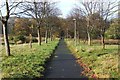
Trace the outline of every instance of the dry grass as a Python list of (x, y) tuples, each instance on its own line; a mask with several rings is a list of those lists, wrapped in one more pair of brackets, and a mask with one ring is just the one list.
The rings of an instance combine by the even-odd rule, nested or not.
[[(83, 73), (82, 71), (82, 73), (91, 78), (91, 77), (94, 78), (92, 77), (97, 78), (116, 78), (120, 77), (120, 75), (118, 69), (119, 64), (118, 64), (119, 62), (119, 58), (117, 57), (120, 57), (120, 55), (118, 55), (118, 45), (110, 45), (106, 45), (106, 49), (104, 50), (103, 50), (101, 45), (97, 42), (99, 42), (99, 40), (93, 40), (94, 44), (91, 46), (89, 46), (81, 41), (82, 42), (75, 47), (76, 46), (72, 45), (70, 44), (74, 44), (72, 40), (68, 40), (70, 41), (67, 41), (67, 43), (70, 49), (74, 54), (77, 57), (75, 58), (80, 58), (77, 62), (85, 69)], [(117, 42), (117, 40), (109, 40), (109, 42), (107, 39), (107, 43), (108, 42), (111, 44), (111, 42)]]

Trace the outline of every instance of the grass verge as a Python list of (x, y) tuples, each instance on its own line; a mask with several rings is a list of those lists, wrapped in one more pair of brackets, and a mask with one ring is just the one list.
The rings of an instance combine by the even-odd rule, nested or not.
[(72, 45), (70, 45), (75, 43), (73, 43), (74, 41), (72, 40), (68, 40), (66, 41), (68, 46), (75, 56), (77, 58), (78, 58), (77, 62), (85, 69), (82, 73), (90, 78), (120, 78), (119, 67), (120, 67), (119, 64), (119, 60), (118, 56), (119, 58), (120, 56), (118, 53), (118, 45), (106, 45), (106, 49), (104, 50), (103, 50), (101, 45), (99, 44), (95, 44), (91, 46), (89, 46), (85, 44), (82, 42), (77, 45), (78, 46)]
[(43, 73), (45, 69), (45, 67), (44, 69), (45, 64), (47, 61), (51, 56), (53, 52), (53, 51), (57, 45), (57, 43), (60, 41), (56, 40), (54, 41), (52, 41), (46, 44), (44, 43), (40, 46), (36, 43), (33, 44), (33, 48), (29, 48), (29, 44), (13, 45), (11, 47), (11, 53), (12, 55), (8, 57), (6, 55), (5, 57), (5, 52), (3, 49), (2, 53), (1, 58), (2, 56), (2, 61), (0, 65), (0, 67), (2, 70), (2, 78), (6, 78), (13, 79), (17, 78), (17, 79), (21, 78), (19, 79), (24, 78), (39, 78), (43, 76), (42, 72)]

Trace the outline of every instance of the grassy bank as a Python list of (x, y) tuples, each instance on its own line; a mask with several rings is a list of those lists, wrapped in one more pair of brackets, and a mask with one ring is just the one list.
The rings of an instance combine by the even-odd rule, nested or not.
[(9, 57), (5, 56), (5, 52), (3, 49), (2, 54), (2, 61), (0, 65), (0, 66), (2, 70), (2, 77), (5, 78), (34, 78), (39, 77), (39, 78), (43, 76), (43, 74), (41, 73), (43, 73), (45, 69), (44, 66), (46, 62), (50, 57), (57, 44), (60, 41), (57, 40), (53, 41), (52, 41), (46, 44), (44, 43), (40, 46), (36, 43), (33, 44), (33, 48), (31, 49), (29, 48), (29, 44), (12, 45), (11, 46), (11, 54), (13, 54)]
[(119, 57), (118, 52), (118, 45), (106, 45), (106, 49), (104, 50), (103, 50), (101, 45), (96, 43), (97, 44), (91, 45), (93, 46), (88, 46), (88, 45), (83, 43), (82, 40), (75, 48), (75, 45), (70, 45), (75, 43), (72, 42), (74, 42), (73, 40), (69, 40), (67, 41), (66, 41), (68, 45), (68, 46), (75, 56), (76, 58), (80, 58), (76, 61), (85, 69), (82, 73), (91, 78), (91, 77), (100, 78), (118, 78), (120, 74), (119, 75), (118, 66), (118, 55)]

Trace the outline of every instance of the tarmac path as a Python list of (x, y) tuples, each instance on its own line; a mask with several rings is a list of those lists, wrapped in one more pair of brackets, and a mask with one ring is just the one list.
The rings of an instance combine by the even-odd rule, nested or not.
[[(83, 78), (86, 76), (81, 76), (81, 72), (83, 71), (83, 68), (77, 63), (75, 58), (67, 47), (67, 46), (63, 39), (61, 39), (59, 44), (56, 50), (55, 51), (54, 55), (51, 61), (49, 62), (45, 72), (45, 78)], [(72, 43), (71, 45), (73, 45)]]

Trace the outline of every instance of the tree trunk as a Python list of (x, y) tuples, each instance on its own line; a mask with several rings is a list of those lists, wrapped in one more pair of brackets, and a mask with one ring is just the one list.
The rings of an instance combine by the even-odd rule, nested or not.
[(104, 34), (101, 34), (101, 40), (102, 48), (105, 49), (105, 43), (104, 38)]
[(77, 34), (76, 23), (76, 19), (74, 25), (75, 25), (74, 32), (74, 37), (75, 47), (77, 44)]
[(78, 41), (77, 39), (78, 44), (80, 44), (80, 40), (79, 36), (80, 38), (79, 32), (79, 30), (77, 33), (78, 37)]
[(54, 40), (52, 38), (52, 27), (50, 30), (50, 41)]
[(4, 39), (5, 46), (6, 52), (7, 55), (10, 56), (10, 48), (8, 39), (8, 35), (7, 24), (7, 20), (4, 24), (3, 22), (3, 27)]
[(45, 43), (49, 42), (47, 41), (48, 39), (48, 30), (46, 30), (45, 35)]
[(41, 37), (40, 28), (38, 28), (38, 45), (41, 45)]
[(88, 45), (91, 46), (91, 37), (89, 32), (87, 32), (88, 38)]
[(67, 29), (67, 34), (66, 37), (68, 41), (68, 27)]
[(31, 49), (32, 47), (32, 34), (29, 34), (30, 40), (29, 44)]

